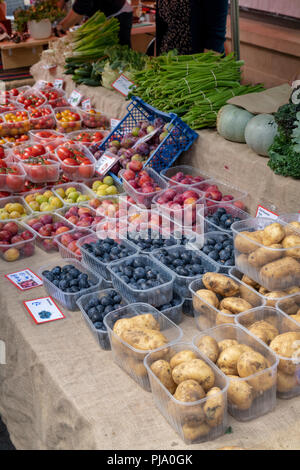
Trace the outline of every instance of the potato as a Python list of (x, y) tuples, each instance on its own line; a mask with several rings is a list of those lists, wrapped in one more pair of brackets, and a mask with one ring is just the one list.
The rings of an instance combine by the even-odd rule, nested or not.
[(217, 361), (217, 365), (221, 370), (221, 371), (227, 375), (238, 375), (237, 367), (237, 363), (239, 358), (244, 352), (253, 350), (247, 345), (238, 344), (229, 347), (222, 351)]
[(156, 349), (165, 345), (168, 341), (166, 337), (160, 332), (156, 330), (144, 329), (132, 329), (130, 330), (126, 330), (122, 332), (121, 338), (127, 343), (136, 349), (145, 351), (150, 350)]
[(240, 379), (234, 375), (229, 375), (230, 381), (227, 394), (229, 403), (236, 406), (239, 410), (246, 410), (250, 408), (255, 397), (255, 392), (251, 386), (247, 382)]
[(267, 368), (267, 363), (265, 357), (257, 351), (246, 351), (238, 357), (237, 366), (237, 370), (238, 374), (241, 378), (245, 378)]
[(300, 323), (300, 312), (295, 315), (290, 315), (290, 317), (299, 323)]
[[(248, 254), (240, 254), (237, 256), (235, 256), (236, 263), (236, 267), (240, 270), (244, 271), (244, 270), (249, 268), (248, 261)], [(257, 250), (257, 245), (256, 248)]]
[(217, 273), (213, 273), (207, 272), (202, 276), (202, 281), (205, 287), (211, 291), (216, 292), (214, 293), (219, 294), (223, 297), (231, 297), (237, 295), (239, 292), (239, 284), (235, 281), (227, 276)]
[(240, 291), (240, 297), (249, 303), (253, 308), (261, 305), (261, 301), (257, 293), (252, 290), (251, 288), (242, 285), (241, 284), (239, 289)]
[(224, 351), (227, 348), (231, 346), (238, 345), (238, 342), (236, 340), (232, 339), (227, 339), (220, 341), (218, 344), (219, 349), (220, 353)]
[(276, 307), (276, 302), (277, 304), (278, 299), (282, 298), (286, 295), (284, 291), (272, 291), (265, 294), (263, 295), (267, 298), (266, 305), (267, 306)]
[(258, 289), (260, 286), (257, 282), (251, 279), (251, 278), (244, 274), (241, 280), (243, 282), (251, 287), (255, 289)]
[(190, 379), (196, 380), (204, 389), (206, 392), (213, 387), (215, 379), (214, 373), (210, 366), (207, 365), (203, 360), (199, 359), (194, 359), (187, 362), (183, 362), (176, 366), (172, 371), (172, 376), (175, 383), (179, 384), (184, 381)]
[(270, 344), (269, 346), (274, 352), (283, 357), (288, 358), (294, 358), (295, 362), (288, 360), (280, 359), (278, 366), (278, 369), (287, 374), (294, 374), (297, 368), (296, 360), (300, 360), (300, 332), (287, 332), (277, 336)]
[(276, 373), (270, 370), (266, 370), (268, 371), (263, 372), (247, 381), (250, 386), (252, 386), (253, 390), (258, 394), (261, 394), (273, 387), (276, 383)]
[(188, 441), (194, 442), (200, 438), (205, 436), (210, 432), (211, 428), (205, 423), (197, 424), (194, 426), (189, 423), (183, 425), (182, 430), (183, 431), (184, 439)]
[(293, 235), (295, 235), (295, 230), (298, 231), (296, 230), (300, 231), (300, 222), (296, 221), (293, 221), (288, 224), (288, 225), (284, 227), (285, 233), (286, 236)]
[(249, 327), (249, 331), (269, 346), (270, 343), (279, 333), (278, 329), (269, 322), (264, 320), (262, 320), (254, 323)]
[(240, 298), (234, 297), (227, 297), (222, 300), (220, 304), (220, 308), (228, 310), (233, 314), (237, 314), (248, 310), (253, 308), (251, 304), (245, 300)]
[(174, 355), (171, 359), (170, 362), (171, 369), (173, 369), (178, 365), (183, 362), (187, 362), (197, 358), (197, 356), (195, 352), (190, 350), (182, 350)]
[(292, 295), (290, 294), (300, 293), (300, 287), (294, 286), (286, 290), (286, 294)]
[(126, 366), (133, 371), (136, 376), (144, 378), (147, 377), (148, 374), (146, 369), (143, 363), (143, 361), (136, 360), (134, 357), (128, 357), (128, 359), (126, 359)]
[(201, 385), (196, 381), (191, 379), (189, 379), (182, 382), (178, 385), (174, 394), (174, 398), (178, 400), (178, 401), (187, 402), (192, 402), (200, 400), (205, 397), (205, 392)]
[(258, 291), (260, 294), (265, 295), (270, 292), (269, 290), (262, 286), (261, 285)]
[[(294, 258), (300, 258), (300, 234), (298, 235), (292, 235), (286, 236), (282, 242), (283, 247), (287, 249), (286, 254), (288, 256), (290, 256)], [(294, 247), (296, 248), (292, 249), (290, 249)]]
[(116, 335), (121, 337), (122, 333), (126, 330), (129, 330), (131, 327), (131, 318), (123, 318), (118, 320), (117, 320), (113, 327), (113, 331)]
[(251, 266), (258, 267), (259, 267), (268, 263), (276, 260), (282, 257), (284, 253), (282, 249), (282, 245), (280, 244), (272, 244), (269, 248), (261, 247), (256, 250), (249, 255), (248, 258), (248, 262)]
[(216, 325), (226, 324), (229, 323), (233, 324), (235, 323), (234, 316), (229, 310), (223, 309), (217, 314), (216, 319)]
[(196, 295), (193, 296), (193, 306), (195, 310), (195, 311), (204, 313), (211, 312), (211, 308), (206, 304), (208, 304), (216, 308), (218, 308), (219, 304), (219, 300), (215, 293), (206, 289), (201, 289), (197, 291), (196, 290)]
[(267, 264), (261, 268), (260, 273), (261, 278), (263, 283), (268, 283), (272, 289), (276, 290), (282, 288), (283, 282), (287, 288), (289, 284), (294, 285), (300, 281), (300, 263), (291, 257), (285, 257)]
[(170, 364), (167, 361), (163, 360), (158, 360), (154, 362), (153, 362), (150, 368), (151, 368), (152, 371), (162, 383), (168, 390), (173, 395), (176, 389), (176, 385), (173, 380), (172, 375)]
[(216, 341), (213, 337), (207, 335), (202, 337), (201, 337), (197, 343), (197, 346), (200, 351), (205, 355), (213, 362), (215, 363), (217, 361), (219, 354), (219, 350), (218, 345)]
[(258, 248), (258, 243), (261, 244), (262, 242), (262, 232), (264, 231), (257, 231), (253, 232), (243, 231), (245, 232), (240, 232), (235, 238), (234, 243), (235, 249), (244, 254), (249, 254), (253, 251), (254, 251)]
[(281, 242), (285, 236), (285, 234), (284, 227), (278, 223), (274, 222), (266, 227), (263, 231), (262, 236), (262, 242), (265, 246), (269, 246), (275, 244), (277, 244)]
[(203, 408), (205, 416), (206, 422), (210, 427), (214, 427), (221, 424), (224, 418), (225, 404), (224, 397), (219, 387), (213, 387), (207, 394), (207, 400)]
[(280, 309), (282, 309), (286, 314), (291, 315), (295, 315), (297, 312), (299, 308), (298, 304), (296, 302), (293, 298), (286, 298), (281, 301), (280, 302)]
[(132, 329), (134, 328), (139, 329), (143, 329), (145, 328), (159, 331), (160, 329), (159, 323), (155, 319), (152, 314), (144, 314), (140, 315), (137, 315), (133, 317), (129, 318), (123, 318), (116, 321), (113, 328), (114, 333), (121, 337), (124, 330)]
[(296, 374), (287, 374), (283, 372), (279, 369), (277, 372), (277, 391), (283, 393), (288, 392), (298, 385), (297, 381)]

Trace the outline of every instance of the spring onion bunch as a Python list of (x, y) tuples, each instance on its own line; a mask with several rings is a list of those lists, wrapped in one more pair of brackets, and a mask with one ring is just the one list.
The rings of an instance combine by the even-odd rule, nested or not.
[(153, 58), (144, 70), (134, 73), (133, 80), (137, 86), (134, 93), (153, 106), (165, 112), (176, 112), (192, 129), (199, 129), (205, 127), (215, 127), (218, 110), (232, 97), (248, 93), (260, 91), (263, 89), (262, 85), (252, 86), (240, 85), (242, 61), (236, 61), (232, 53), (224, 58), (212, 52), (183, 56), (178, 56), (174, 51), (165, 55)]
[(118, 44), (119, 40), (118, 41), (119, 24), (118, 20), (115, 18), (106, 19), (105, 15), (102, 12), (98, 11), (87, 21), (72, 34), (73, 56), (66, 59), (66, 63), (69, 64), (75, 63), (77, 64), (100, 59), (106, 56), (105, 51), (106, 48)]

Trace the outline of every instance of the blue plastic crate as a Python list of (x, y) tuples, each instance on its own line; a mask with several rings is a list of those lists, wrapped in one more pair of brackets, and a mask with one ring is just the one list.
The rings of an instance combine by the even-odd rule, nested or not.
[[(99, 150), (106, 150), (110, 141), (115, 140), (121, 140), (124, 134), (138, 125), (138, 122), (147, 120), (152, 122), (157, 118), (161, 118), (166, 123), (173, 124), (167, 135), (154, 152), (145, 163), (144, 166), (149, 166), (159, 173), (162, 170), (171, 167), (172, 165), (182, 152), (188, 150), (199, 135), (185, 123), (174, 113), (164, 113), (147, 104), (143, 100), (138, 97), (132, 97), (131, 101), (127, 107), (128, 113), (120, 122), (116, 127), (99, 146)], [(109, 174), (119, 181), (121, 181), (112, 173)]]

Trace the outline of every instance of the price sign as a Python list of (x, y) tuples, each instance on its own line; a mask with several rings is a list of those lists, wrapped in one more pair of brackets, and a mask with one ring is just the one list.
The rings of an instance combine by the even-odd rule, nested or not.
[(269, 218), (273, 220), (276, 220), (278, 217), (279, 216), (275, 213), (267, 209), (260, 205), (258, 205), (256, 215), (256, 217), (264, 217)]
[(113, 117), (110, 121), (110, 127), (111, 131), (113, 131), (121, 121), (117, 119), (113, 119)]
[(55, 89), (57, 89), (62, 90), (63, 88), (64, 83), (63, 79), (55, 79), (54, 83), (53, 85)]
[(31, 316), (36, 324), (39, 324), (59, 320), (65, 318), (64, 314), (63, 314), (54, 301), (51, 297), (44, 297), (42, 298), (38, 298), (33, 300), (25, 301), (23, 303), (28, 312)]
[(133, 83), (135, 82), (130, 81), (124, 74), (121, 74), (112, 84), (111, 86), (117, 91), (124, 96), (127, 97), (130, 91), (133, 91), (129, 88), (136, 84)]
[(34, 273), (29, 269), (24, 269), (24, 270), (5, 275), (6, 278), (11, 282), (20, 290), (25, 291), (23, 290), (28, 290), (43, 285), (43, 281)]
[(91, 110), (92, 106), (91, 108), (91, 102), (89, 98), (84, 100), (83, 100), (81, 104), (82, 109), (86, 111), (87, 111)]
[(97, 162), (95, 172), (102, 176), (103, 176), (119, 161), (120, 157), (111, 153), (111, 152), (106, 151), (100, 158)]
[(80, 103), (82, 99), (82, 96), (77, 90), (73, 90), (71, 94), (68, 99), (69, 104), (72, 106), (77, 107)]

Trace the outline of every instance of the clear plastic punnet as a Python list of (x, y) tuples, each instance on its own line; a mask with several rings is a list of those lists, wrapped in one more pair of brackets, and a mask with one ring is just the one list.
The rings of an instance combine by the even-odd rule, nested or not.
[[(77, 108), (73, 108), (70, 106), (53, 107), (56, 105), (52, 104), (54, 111), (56, 123), (56, 128), (58, 132), (64, 133), (68, 133), (76, 131), (81, 129), (82, 122), (81, 111)], [(63, 115), (67, 116), (66, 112), (75, 113), (79, 117), (71, 121), (71, 120)], [(64, 101), (66, 99), (63, 97), (58, 99)]]
[[(27, 205), (24, 200), (22, 196), (7, 196), (9, 197), (0, 198), (0, 222), (3, 223), (9, 219), (13, 219), (22, 220), (33, 212)], [(23, 209), (23, 213), (21, 212)]]
[(49, 158), (45, 158), (45, 156), (41, 157), (37, 157), (32, 159), (25, 160), (21, 160), (20, 163), (26, 173), (28, 181), (35, 183), (45, 183), (56, 182), (59, 180), (60, 172), (60, 163)]
[[(294, 231), (300, 232), (300, 217), (300, 213), (288, 213), (284, 214), (280, 214), (278, 217), (277, 221), (282, 222), (289, 224), (289, 228), (291, 234), (292, 229)], [(297, 233), (294, 234), (297, 235)], [(299, 232), (299, 236), (300, 236), (300, 234)]]
[[(227, 428), (228, 421), (227, 410), (227, 391), (229, 382), (226, 376), (205, 356), (191, 343), (178, 342), (149, 353), (145, 358), (144, 363), (147, 370), (154, 402), (156, 406), (170, 425), (178, 434), (183, 441), (187, 444), (194, 444), (213, 440), (224, 434)], [(208, 389), (204, 397), (195, 401), (184, 401), (178, 400), (173, 393), (174, 388), (170, 390), (162, 383), (157, 375), (153, 372), (152, 368), (157, 360), (171, 361), (176, 354), (187, 350), (192, 352), (196, 359), (203, 361), (206, 369), (210, 368), (211, 374), (214, 380), (214, 387), (219, 387), (210, 394)]]
[(32, 256), (35, 252), (35, 242), (36, 236), (33, 231), (21, 222), (14, 219), (7, 219), (5, 223), (3, 231), (8, 231), (4, 228), (6, 224), (13, 223), (17, 225), (18, 231), (11, 240), (12, 241), (8, 242), (8, 238), (0, 241), (0, 259), (7, 262), (11, 262), (15, 261)]
[[(197, 215), (199, 219), (203, 221), (204, 232), (211, 232), (220, 231), (225, 232), (232, 235), (231, 227), (234, 222), (251, 218), (250, 214), (241, 209), (233, 204), (225, 203), (220, 203), (218, 204), (212, 204), (205, 207), (204, 213), (199, 211), (198, 211)], [(220, 214), (220, 218), (224, 217), (225, 220), (221, 223), (219, 217), (216, 216)], [(222, 215), (219, 213), (223, 213)]]
[(51, 129), (55, 128), (56, 123), (53, 111), (51, 107), (52, 106), (43, 106), (33, 111), (29, 111), (30, 123), (30, 125), (31, 129), (36, 130), (47, 129)]
[[(98, 199), (105, 198), (111, 196), (109, 193), (105, 194), (100, 194), (102, 195), (97, 194), (97, 190), (95, 189), (95, 185), (97, 182), (105, 184), (102, 180), (106, 177), (95, 176), (97, 177), (92, 178), (89, 180), (85, 181), (85, 183), (93, 192), (95, 197), (100, 198)], [(117, 191), (116, 195), (123, 194), (124, 194), (124, 190), (122, 184), (121, 184), (115, 180), (113, 180), (113, 184), (109, 187), (113, 186), (115, 187)]]
[(109, 122), (110, 122), (107, 116), (101, 112), (94, 109), (90, 109), (92, 110), (81, 110), (81, 112), (83, 123), (87, 128), (91, 128), (108, 129), (109, 127)]
[[(172, 299), (173, 293), (173, 287), (175, 276), (171, 271), (166, 269), (157, 261), (145, 255), (141, 255), (137, 254), (126, 259), (111, 263), (107, 267), (111, 277), (113, 285), (120, 293), (123, 296), (130, 302), (143, 302), (158, 307), (167, 303)], [(145, 289), (134, 289), (123, 280), (116, 272), (120, 266), (126, 266), (124, 264), (137, 259), (143, 267), (147, 266), (156, 271), (161, 279), (161, 283), (156, 287)]]
[(204, 193), (206, 198), (207, 206), (214, 204), (233, 203), (238, 201), (243, 203), (243, 205), (247, 204), (248, 200), (248, 193), (228, 184), (216, 179), (210, 179), (209, 181), (201, 183), (196, 187)]
[[(111, 279), (109, 271), (107, 269), (108, 264), (113, 261), (105, 262), (102, 257), (103, 256), (97, 257), (95, 252), (88, 251), (88, 247), (84, 245), (96, 245), (100, 240), (100, 243), (106, 239), (110, 238), (106, 232), (102, 231), (103, 232), (98, 231), (93, 234), (89, 234), (78, 241), (78, 245), (80, 248), (81, 253), (84, 264), (88, 266), (93, 271), (100, 274), (104, 279), (110, 281)], [(119, 245), (125, 248), (128, 252), (128, 256), (131, 256), (137, 254), (139, 250), (135, 245), (124, 238), (118, 238), (114, 239), (110, 239), (114, 241)], [(126, 257), (121, 258), (126, 260)]]
[[(209, 302), (206, 293), (210, 292), (203, 283), (202, 278), (190, 282), (189, 289), (192, 295), (193, 309), (195, 321), (198, 328), (203, 331), (213, 327), (227, 323), (233, 323), (236, 315), (235, 313), (230, 313), (231, 311), (226, 303), (226, 299), (241, 299), (240, 305), (233, 306), (230, 308), (235, 308), (237, 312), (243, 309), (247, 310), (264, 305), (264, 301), (261, 295), (260, 295), (250, 288), (236, 279), (233, 281), (239, 290), (239, 296), (235, 295), (228, 297), (224, 295), (216, 294), (217, 300), (218, 302), (216, 306)], [(228, 274), (222, 274), (223, 280), (223, 286), (226, 286), (226, 279), (233, 280)]]
[[(91, 301), (95, 299), (99, 300), (108, 294), (115, 289), (106, 289), (99, 291), (95, 292), (84, 295), (77, 300), (77, 304), (81, 311), (83, 317), (87, 325), (91, 331), (96, 340), (99, 344), (102, 349), (106, 350), (110, 350), (111, 348), (108, 333), (106, 329), (97, 329), (94, 324), (88, 313), (88, 306)], [(122, 307), (129, 303), (123, 297), (120, 303)], [(117, 308), (114, 312), (118, 310)]]
[[(185, 186), (186, 188), (195, 187), (201, 183), (208, 180), (212, 179), (212, 177), (205, 173), (201, 172), (197, 168), (187, 165), (179, 165), (173, 167), (162, 170), (160, 174), (166, 180), (170, 186), (176, 185)], [(194, 183), (187, 180), (194, 179)]]
[(188, 298), (192, 296), (189, 286), (195, 279), (201, 279), (205, 272), (218, 272), (219, 268), (215, 262), (203, 256), (201, 252), (197, 250), (187, 250), (184, 246), (177, 245), (162, 249), (168, 253), (167, 257), (170, 254), (180, 255), (185, 254), (195, 256), (195, 258), (199, 263), (200, 266), (204, 268), (204, 272), (200, 274), (195, 274), (191, 273), (187, 276), (180, 275), (167, 264), (160, 260), (160, 255), (162, 254), (162, 250), (160, 249), (155, 252), (150, 254), (150, 258), (157, 260), (161, 265), (161, 266), (175, 276), (175, 280), (173, 288), (176, 293), (181, 297)]
[[(296, 322), (292, 317), (284, 313), (286, 305), (286, 300), (279, 301), (276, 308), (266, 306), (254, 309), (236, 316), (235, 320), (238, 325), (248, 331), (262, 342), (266, 344), (279, 361), (277, 372), (277, 397), (283, 399), (289, 399), (300, 395), (300, 323)], [(279, 307), (283, 304), (283, 308)]]
[(79, 240), (89, 234), (93, 233), (92, 230), (76, 228), (65, 233), (59, 235), (55, 237), (55, 241), (58, 247), (60, 254), (62, 258), (74, 258), (81, 262), (82, 256), (78, 243)]
[[(219, 343), (225, 340), (233, 340), (244, 347), (240, 355), (237, 353), (232, 354), (234, 345), (221, 351), (215, 365), (228, 376), (229, 382), (229, 386), (227, 391), (228, 405), (228, 411), (236, 420), (244, 422), (258, 418), (274, 410), (276, 403), (276, 385), (278, 360), (276, 356), (265, 344), (243, 328), (237, 325), (220, 325), (198, 334), (193, 338), (193, 343), (197, 348), (203, 337), (209, 336), (215, 340), (220, 348)], [(245, 357), (243, 362), (238, 360), (247, 354), (247, 348), (249, 356), (251, 350), (259, 354), (259, 363), (254, 361), (258, 359), (258, 355), (253, 359)]]
[(33, 142), (44, 144), (56, 141), (56, 139), (61, 138), (66, 138), (63, 134), (56, 131), (52, 129), (48, 129), (36, 130), (34, 129), (29, 131), (29, 135)]
[(26, 173), (21, 165), (18, 163), (7, 162), (6, 168), (0, 170), (3, 170), (3, 172), (0, 172), (0, 191), (4, 191), (14, 193), (18, 193), (23, 191), (26, 178)]
[(26, 134), (30, 130), (30, 126), (29, 113), (22, 109), (17, 110), (2, 114), (2, 118), (6, 121), (0, 124), (0, 136), (14, 136), (18, 134)]
[[(65, 308), (71, 311), (77, 311), (79, 308), (77, 304), (77, 300), (82, 296), (99, 290), (102, 286), (102, 278), (98, 275), (89, 270), (89, 269), (78, 261), (73, 258), (69, 259), (64, 259), (58, 263), (54, 261), (50, 263), (39, 268), (38, 273), (42, 278), (44, 287), (48, 294), (54, 298), (59, 303)], [(47, 271), (51, 271), (54, 267), (58, 266), (62, 267), (68, 265), (72, 265), (80, 271), (88, 275), (88, 280), (94, 284), (88, 288), (82, 289), (80, 291), (73, 293), (66, 292), (62, 290), (50, 281), (45, 276), (43, 272)]]
[[(89, 147), (92, 145), (98, 145), (106, 138), (109, 133), (109, 131), (98, 130), (80, 129), (82, 130), (72, 132), (68, 134), (68, 139), (73, 140), (75, 144), (76, 143)], [(93, 135), (94, 137), (95, 135), (94, 140), (93, 139)], [(101, 137), (102, 134), (102, 139)]]
[(290, 234), (290, 228), (286, 223), (277, 221), (272, 221), (268, 218), (256, 217), (239, 222), (235, 222), (232, 227), (234, 237), (235, 257), (235, 264), (237, 269), (270, 291), (282, 291), (291, 287), (300, 285), (300, 238), (294, 230)]
[(161, 190), (155, 191), (148, 193), (144, 193), (141, 191), (139, 191), (131, 186), (131, 184), (123, 178), (123, 175), (126, 170), (121, 170), (119, 173), (119, 177), (122, 178), (122, 182), (126, 193), (131, 197), (139, 204), (143, 205), (147, 208), (150, 208), (154, 197), (162, 191), (168, 187), (168, 184), (156, 171), (149, 167), (148, 166), (145, 170), (154, 181), (157, 186), (161, 188)]
[[(58, 146), (55, 150), (56, 159), (57, 158), (61, 164), (61, 169), (65, 177), (72, 181), (81, 181), (88, 180), (93, 177), (95, 173), (95, 169), (96, 161), (91, 153), (87, 148), (79, 144), (72, 145), (68, 145), (65, 147), (72, 151), (76, 152), (80, 152), (83, 156), (82, 158), (89, 159), (90, 163), (85, 164), (78, 162), (75, 165), (71, 162), (66, 163), (70, 158), (60, 158), (62, 148), (66, 148), (63, 146)], [(70, 159), (74, 162), (72, 158)]]
[(177, 305), (166, 308), (162, 308), (165, 306), (158, 307), (158, 308), (163, 314), (177, 325), (181, 323), (182, 319), (183, 304), (185, 299), (180, 297), (175, 293), (174, 292), (172, 301), (173, 300), (175, 299), (177, 303), (175, 304)]
[(132, 303), (122, 308), (107, 314), (103, 320), (108, 332), (114, 361), (136, 382), (146, 391), (150, 391), (150, 384), (146, 368), (144, 364), (144, 358), (152, 350), (137, 349), (118, 336), (114, 330), (114, 326), (118, 319), (131, 319), (134, 317), (146, 314), (151, 314), (159, 325), (159, 332), (163, 334), (165, 338), (164, 348), (180, 340), (182, 336), (182, 330), (163, 314), (151, 305), (144, 303)]
[[(72, 181), (72, 182), (60, 184), (53, 187), (53, 190), (56, 196), (59, 197), (66, 206), (79, 205), (86, 204), (89, 200), (94, 198), (94, 195), (90, 188), (83, 183), (76, 182)], [(84, 200), (76, 202), (78, 200), (71, 197), (67, 197), (66, 191), (70, 188), (77, 190), (73, 191), (79, 193), (84, 196), (85, 196)], [(69, 192), (74, 192), (72, 191), (69, 190)], [(65, 197), (63, 196), (65, 193)]]
[[(232, 264), (227, 264), (231, 261), (229, 257), (229, 261), (224, 261), (222, 264), (222, 260), (220, 258), (217, 260), (209, 256), (209, 253), (206, 253), (205, 248), (206, 244), (215, 242), (216, 244), (220, 243), (232, 241), (232, 245), (233, 243), (233, 236), (228, 233), (222, 233), (219, 231), (212, 231), (214, 232), (205, 233), (204, 235), (204, 239), (203, 241), (205, 246), (198, 247), (203, 255), (204, 256), (214, 260), (214, 261), (219, 267), (219, 272), (222, 273), (228, 273), (230, 269), (234, 266), (234, 260)], [(214, 245), (212, 243), (212, 252), (213, 250)], [(208, 247), (210, 246), (209, 244)], [(233, 253), (233, 248), (232, 251)]]

